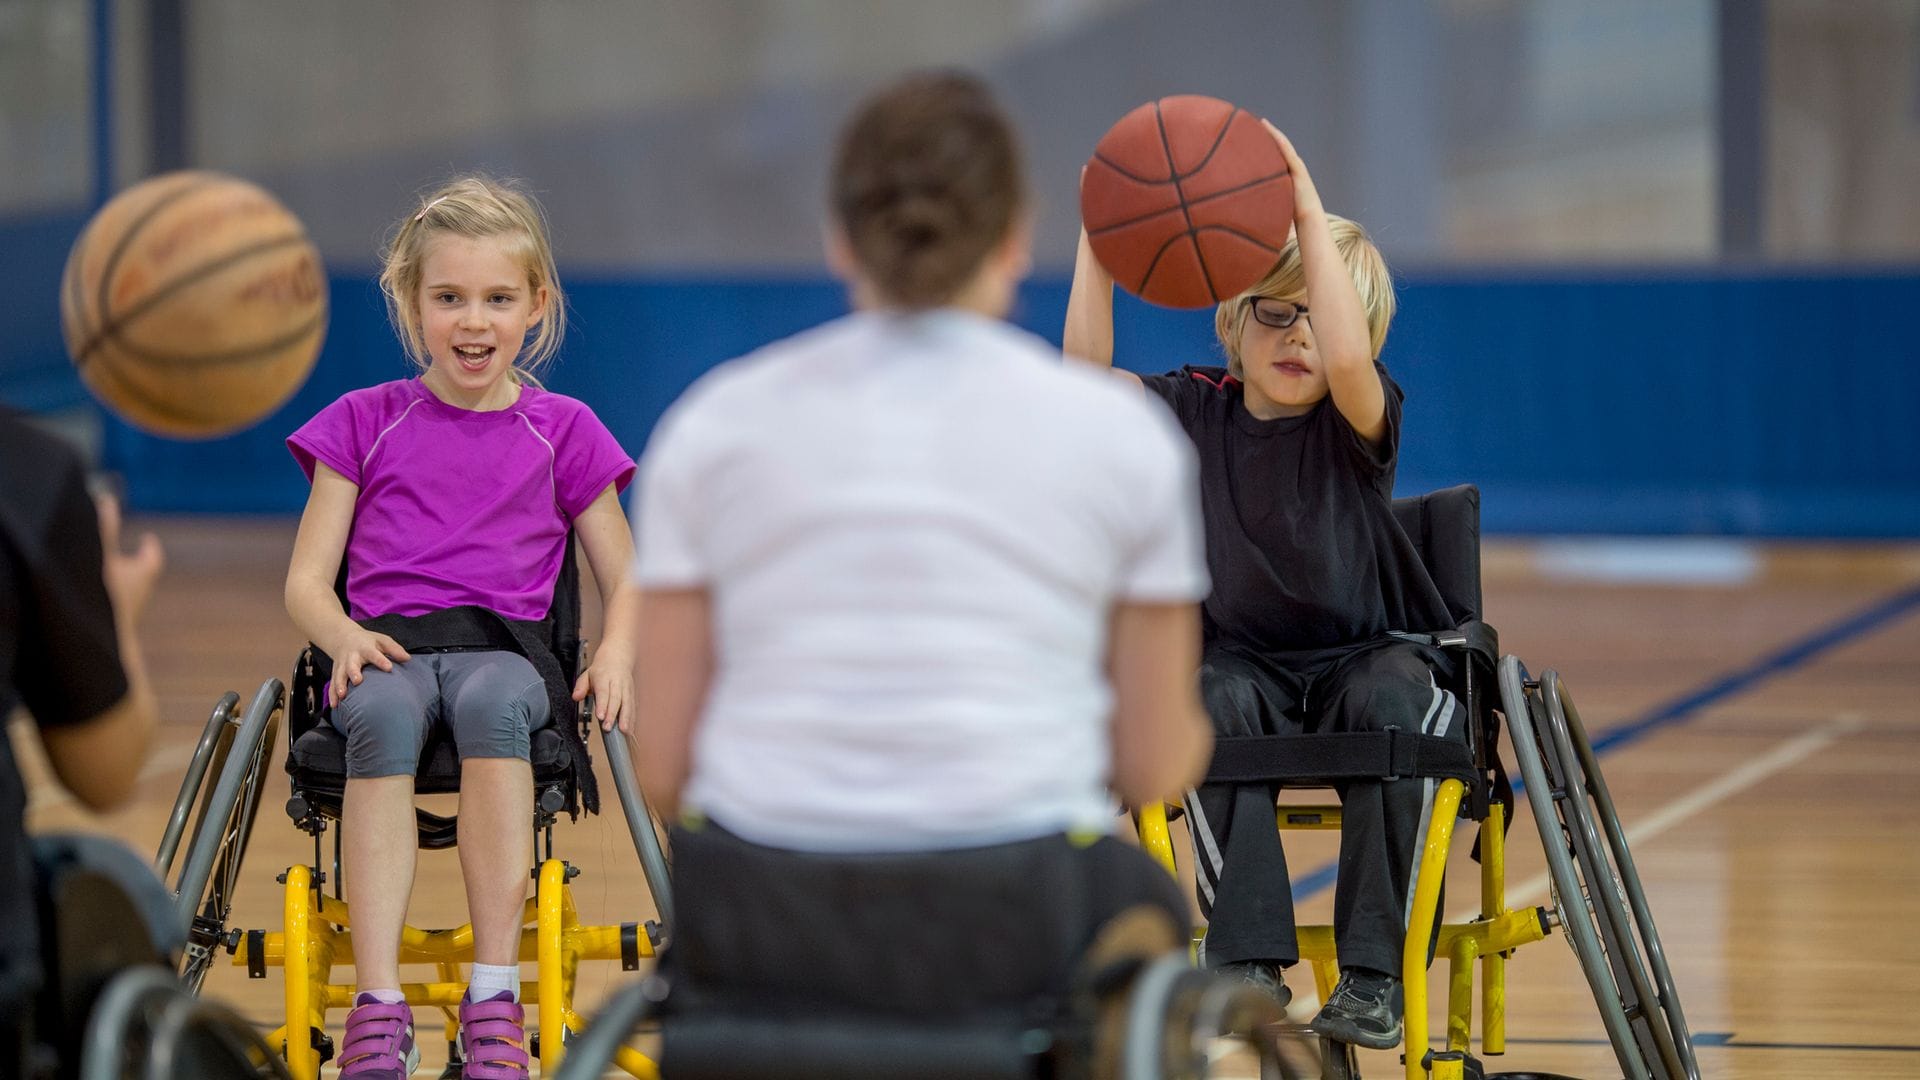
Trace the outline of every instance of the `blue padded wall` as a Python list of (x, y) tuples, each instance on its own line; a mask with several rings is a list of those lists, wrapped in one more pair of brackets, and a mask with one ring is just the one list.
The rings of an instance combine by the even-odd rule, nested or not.
[[(1905, 314), (1920, 304), (1920, 272), (1747, 273), (1656, 270), (1403, 274), (1400, 310), (1384, 358), (1409, 395), (1400, 485), (1404, 493), (1470, 480), (1483, 486), (1487, 529), (1498, 532), (1920, 537), (1920, 351)], [(586, 400), (636, 453), (659, 414), (685, 386), (715, 363), (845, 311), (841, 290), (827, 278), (733, 274), (708, 277), (585, 278), (568, 281), (575, 318), (551, 387)], [(124, 473), (134, 506), (153, 511), (278, 512), (298, 510), (305, 488), (281, 441), (303, 419), (347, 389), (407, 374), (375, 287), (367, 277), (341, 276), (333, 282), (333, 319), (315, 376), (285, 408), (249, 432), (203, 443), (165, 442), (107, 420), (105, 462)], [(0, 349), (0, 399), (30, 410), (52, 410), (87, 400), (61, 355), (57, 299), (59, 269), (80, 219), (57, 216), (0, 223), (0, 282), (19, 313)], [(1122, 297), (1116, 314), (1120, 364), (1143, 371), (1219, 361), (1208, 312), (1161, 311)], [(1057, 341), (1067, 286), (1057, 275), (1024, 288), (1015, 319)]]

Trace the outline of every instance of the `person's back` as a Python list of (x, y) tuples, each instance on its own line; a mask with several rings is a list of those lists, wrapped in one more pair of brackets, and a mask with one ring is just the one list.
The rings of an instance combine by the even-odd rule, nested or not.
[(642, 459), (636, 513), (639, 607), (635, 767), (653, 805), (674, 816), (675, 885), (701, 900), (682, 909), (661, 971), (704, 992), (950, 1025), (980, 1012), (1029, 1012), (1036, 996), (1062, 994), (1095, 934), (1124, 912), (1155, 948), (1178, 948), (1191, 918), (1170, 877), (1136, 848), (1117, 841), (1108, 788), (1132, 803), (1168, 797), (1198, 777), (1211, 741), (1190, 674), (1199, 648), (1197, 601), (1206, 591), (1191, 448), (1158, 408), (1060, 364), (1059, 354), (1002, 323), (1029, 258), (1022, 185), (1011, 128), (978, 81), (954, 74), (911, 77), (870, 99), (846, 130), (835, 165), (829, 255), (851, 287), (856, 314), (716, 370), (662, 418)]
[(684, 516), (714, 589), (716, 637), (728, 645), (699, 736), (689, 799), (754, 840), (813, 848), (872, 849), (987, 842), (1068, 827), (1105, 830), (1111, 817), (1106, 788), (1110, 694), (1104, 671), (1107, 610), (1123, 589), (1131, 599), (1186, 600), (1192, 567), (1136, 564), (1154, 558), (1157, 535), (1181, 527), (1191, 499), (1191, 452), (1160, 410), (1093, 373), (1064, 368), (1045, 344), (992, 318), (950, 309), (918, 313), (864, 312), (767, 349), (709, 375), (663, 425), (659, 441), (682, 455), (672, 478), (698, 478), (697, 506)]

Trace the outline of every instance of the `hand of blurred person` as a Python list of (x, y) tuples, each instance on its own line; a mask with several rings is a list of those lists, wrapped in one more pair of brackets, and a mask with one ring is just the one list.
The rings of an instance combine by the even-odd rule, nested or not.
[(131, 554), (122, 550), (120, 505), (113, 495), (95, 491), (93, 498), (101, 547), (101, 576), (111, 613), (126, 690), (120, 700), (85, 721), (42, 729), (42, 739), (55, 776), (82, 804), (99, 813), (124, 804), (134, 793), (159, 717), (158, 701), (146, 668), (144, 652), (135, 627), (151, 599), (165, 560), (158, 537), (143, 532)]
[(135, 624), (145, 611), (165, 562), (164, 551), (157, 536), (150, 532), (142, 533), (132, 553), (122, 551), (120, 540), (122, 521), (118, 499), (114, 495), (101, 493), (94, 496), (99, 522), (103, 554), (103, 576), (117, 619), (128, 625)]

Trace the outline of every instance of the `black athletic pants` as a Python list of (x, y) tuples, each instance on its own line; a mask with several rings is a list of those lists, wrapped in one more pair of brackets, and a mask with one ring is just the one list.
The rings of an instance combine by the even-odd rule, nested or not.
[[(1344, 649), (1283, 656), (1262, 655), (1228, 642), (1207, 645), (1200, 674), (1203, 697), (1217, 733), (1224, 736), (1384, 730), (1388, 727), (1462, 740), (1467, 719), (1452, 694), (1437, 684), (1435, 671), (1445, 671), (1446, 657), (1434, 648), (1394, 639)], [(1208, 967), (1251, 959), (1293, 963), (1299, 956), (1287, 862), (1274, 816), (1279, 784), (1206, 784), (1187, 799), (1187, 817), (1195, 846), (1199, 901), (1210, 922), (1202, 954)], [(1397, 976), (1418, 860), (1438, 780), (1410, 778), (1393, 781), (1351, 781), (1337, 787), (1344, 811), (1333, 923), (1341, 968), (1360, 966)]]

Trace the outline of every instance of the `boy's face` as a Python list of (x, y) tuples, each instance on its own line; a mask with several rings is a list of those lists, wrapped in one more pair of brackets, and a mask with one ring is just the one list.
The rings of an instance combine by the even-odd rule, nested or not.
[(1329, 394), (1328, 380), (1315, 346), (1310, 317), (1304, 303), (1268, 298), (1249, 299), (1241, 321), (1239, 352), (1249, 408), (1258, 416), (1265, 405), (1273, 415), (1294, 415), (1305, 411)]

